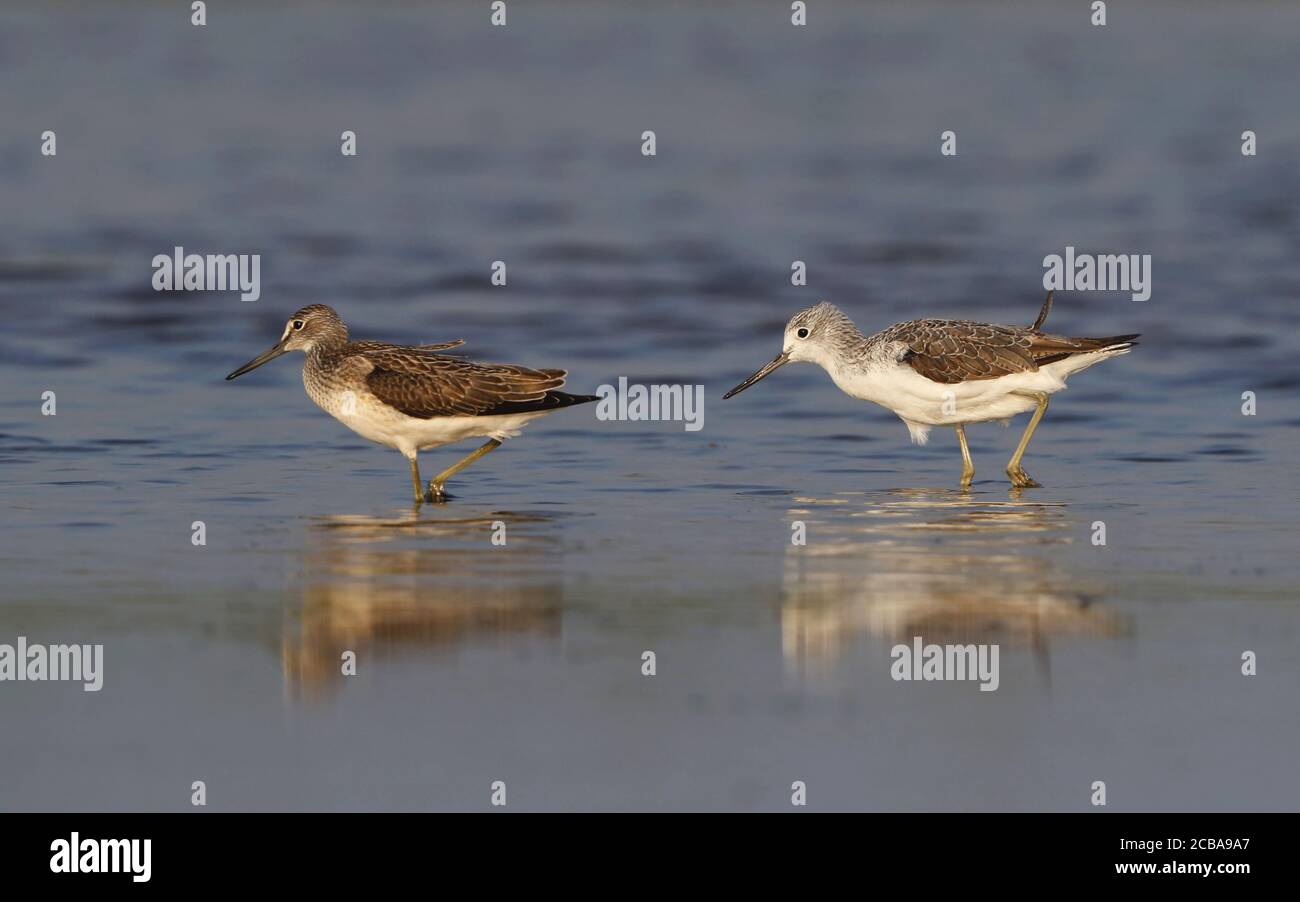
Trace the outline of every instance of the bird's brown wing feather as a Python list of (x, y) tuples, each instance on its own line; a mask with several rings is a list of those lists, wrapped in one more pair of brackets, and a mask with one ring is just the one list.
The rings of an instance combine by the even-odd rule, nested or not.
[(545, 407), (548, 392), (564, 385), (565, 370), (555, 369), (536, 370), (512, 365), (485, 365), (454, 357), (389, 348), (364, 351), (362, 356), (373, 368), (365, 377), (367, 387), (379, 400), (412, 417), (425, 418), (444, 416), (487, 416), (502, 408), (509, 412), (522, 412), (534, 403)]
[(354, 354), (368, 354), (377, 351), (390, 351), (394, 349), (425, 353), (439, 351), (461, 346), (466, 342), (463, 338), (440, 343), (409, 346), (397, 346), (384, 342), (364, 340), (350, 342), (347, 348), (348, 352)]
[(1131, 334), (1103, 337), (1072, 337), (1043, 333), (1030, 333), (1030, 351), (1039, 366), (1061, 360), (1076, 354), (1087, 353), (1122, 344), (1132, 344), (1139, 334)]
[(1024, 371), (1035, 371), (1037, 367), (1031, 348), (1030, 331), (1021, 328), (960, 321), (922, 320), (897, 325), (889, 331), (889, 339), (905, 344), (907, 349), (899, 358), (919, 374), (936, 382), (950, 384), (971, 380), (991, 379)]
[(1072, 337), (1036, 331), (1030, 328), (960, 321), (920, 320), (900, 324), (887, 331), (888, 338), (903, 343), (907, 349), (899, 358), (919, 374), (936, 382), (950, 384), (966, 381), (992, 379), (1020, 372), (1034, 372), (1041, 366), (1077, 354), (1095, 351), (1135, 339), (1137, 335), (1125, 335), (1102, 338)]

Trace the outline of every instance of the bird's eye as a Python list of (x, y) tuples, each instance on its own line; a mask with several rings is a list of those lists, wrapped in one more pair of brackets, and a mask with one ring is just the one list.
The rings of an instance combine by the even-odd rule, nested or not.
[(301, 320), (295, 320), (291, 323), (294, 330), (301, 330), (304, 326), (304, 322)]
[(796, 333), (797, 337), (802, 339), (807, 338), (809, 334), (809, 330), (806, 328), (799, 328)]

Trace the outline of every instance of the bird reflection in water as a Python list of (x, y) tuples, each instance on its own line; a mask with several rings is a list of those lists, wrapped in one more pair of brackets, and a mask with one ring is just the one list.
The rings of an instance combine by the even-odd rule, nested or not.
[(1084, 525), (1071, 520), (1063, 503), (989, 499), (958, 491), (903, 489), (876, 495), (846, 494), (827, 499), (798, 498), (789, 516), (807, 523), (808, 544), (790, 547), (785, 560), (782, 611), (783, 652), (788, 673), (817, 682), (831, 676), (844, 646), (865, 633), (891, 643), (910, 642), (915, 635), (938, 644), (991, 643), (1034, 650), (1045, 679), (1050, 681), (1049, 637), (1118, 637), (1132, 631), (1127, 617), (1095, 601), (1104, 591), (1104, 582), (1063, 571), (1051, 551), (1087, 534)]
[[(358, 672), (374, 673), (375, 663), (402, 655), (417, 655), (473, 641), (491, 642), (504, 636), (559, 636), (562, 588), (558, 572), (555, 542), (535, 526), (546, 517), (498, 512), (480, 516), (428, 519), (413, 511), (390, 519), (361, 516), (333, 516), (316, 522), (304, 550), (302, 606), (286, 612), (281, 655), (287, 696), (292, 700), (320, 699), (342, 687), (344, 651), (355, 652)], [(494, 545), (491, 540), (495, 523), (504, 524), (506, 545)]]

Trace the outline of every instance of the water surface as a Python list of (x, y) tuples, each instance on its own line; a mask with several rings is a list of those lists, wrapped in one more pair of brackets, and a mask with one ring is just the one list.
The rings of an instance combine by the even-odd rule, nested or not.
[[(788, 809), (791, 782), (804, 780), (814, 809), (1085, 810), (1096, 779), (1113, 809), (1294, 809), (1297, 805), (1297, 411), (1300, 15), (1286, 4), (1138, 5), (1094, 30), (1076, 4), (816, 4), (809, 28), (793, 29), (780, 6), (513, 4), (503, 30), (475, 3), (431, 10), (414, 5), (211, 8), (205, 30), (164, 4), (1, 10), (0, 347), (0, 641), (104, 643), (105, 687), (0, 683), (0, 808), (187, 810), (192, 780), (206, 781), (210, 809), (485, 809), (492, 780), (506, 780), (510, 809)], [(971, 428), (976, 484), (957, 492), (960, 458), (949, 430), (918, 449), (893, 415), (839, 394), (819, 369), (790, 367), (725, 404), (721, 394), (776, 353), (788, 315), (825, 297), (870, 331), (916, 315), (1031, 323), (1041, 301), (1042, 257), (1066, 248), (1153, 255), (1154, 292), (1146, 304), (1119, 293), (1059, 294), (1049, 326), (1073, 334), (1145, 333), (1137, 352), (1086, 372), (1054, 401), (1024, 463), (1045, 488), (1010, 492), (1001, 471), (1023, 424)], [(273, 342), (291, 310), (314, 301), (336, 306), (358, 337), (429, 342), (463, 337), (475, 359), (568, 367), (575, 392), (626, 378), (706, 386), (705, 424), (598, 422), (590, 405), (542, 420), (453, 483), (454, 502), (411, 510), (405, 462), (328, 419), (304, 396), (292, 356), (229, 384), (222, 376)], [(150, 258), (179, 245), (198, 253), (262, 253), (262, 299), (151, 291)], [(890, 680), (890, 647), (913, 637), (1000, 644), (1000, 688)], [(424, 454), (428, 474), (471, 447)], [(57, 130), (58, 157), (38, 156), (38, 134)], [(508, 287), (488, 285), (491, 261), (508, 261)], [(342, 130), (358, 132), (359, 157), (337, 153)], [(957, 132), (958, 156), (939, 156), (939, 133)], [(1239, 153), (1245, 128), (1258, 130), (1259, 156)], [(790, 285), (791, 260), (808, 263), (809, 285)], [(658, 156), (639, 155), (644, 129), (657, 131)], [(1259, 676), (1240, 675), (1242, 651), (1258, 654)], [(56, 392), (57, 416), (40, 415), (42, 392)], [(657, 676), (641, 676), (643, 651), (657, 653)], [(339, 673), (346, 650), (358, 653), (358, 675)]]

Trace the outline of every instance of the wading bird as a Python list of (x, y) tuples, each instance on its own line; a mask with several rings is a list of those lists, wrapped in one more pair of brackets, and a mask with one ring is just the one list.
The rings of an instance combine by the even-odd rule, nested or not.
[[(307, 393), (317, 405), (366, 439), (397, 449), (409, 460), (415, 502), (445, 500), (444, 482), (518, 433), (527, 422), (559, 409), (598, 400), (597, 396), (571, 394), (557, 390), (564, 384), (566, 371), (558, 369), (536, 370), (514, 365), (483, 365), (436, 352), (463, 345), (462, 340), (430, 345), (403, 346), (371, 341), (349, 341), (347, 326), (332, 308), (317, 303), (298, 310), (289, 319), (277, 344), (225, 377), (229, 381), (291, 350), (305, 351), (303, 380)], [(462, 460), (436, 475), (423, 490), (417, 463), (418, 451), (474, 437), (489, 437), (487, 442)]]
[(804, 361), (821, 365), (845, 394), (886, 407), (903, 419), (914, 443), (925, 444), (932, 426), (954, 426), (963, 458), (962, 487), (969, 487), (974, 473), (965, 433), (966, 424), (1008, 420), (1017, 413), (1035, 411), (1005, 471), (1015, 487), (1039, 487), (1020, 465), (1023, 454), (1048, 405), (1049, 396), (1065, 388), (1068, 377), (1106, 359), (1129, 352), (1139, 334), (1095, 338), (1063, 336), (1040, 331), (1053, 302), (1049, 291), (1036, 321), (1028, 327), (933, 319), (904, 322), (865, 337), (837, 307), (825, 301), (794, 315), (785, 329), (782, 353), (723, 396), (726, 400), (788, 363)]

